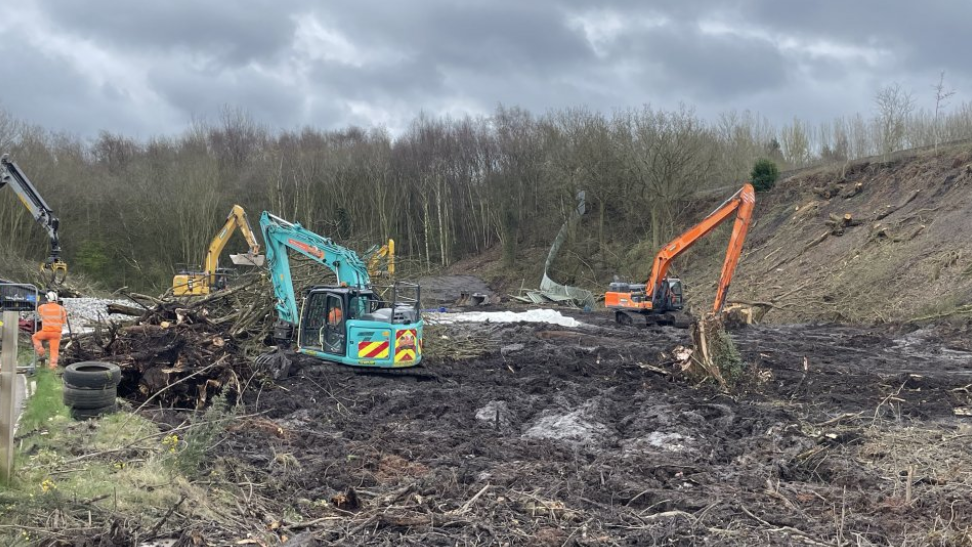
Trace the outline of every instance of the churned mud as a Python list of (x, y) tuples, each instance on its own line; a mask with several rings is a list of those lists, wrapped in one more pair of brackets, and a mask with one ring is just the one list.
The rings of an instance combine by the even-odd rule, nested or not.
[[(607, 314), (574, 314), (583, 325), (459, 323), (429, 328), (426, 341), (439, 349), (419, 369), (384, 375), (302, 359), (285, 381), (243, 394), (249, 418), (234, 426), (213, 454), (212, 466), (225, 481), (242, 485), (241, 509), (293, 544), (390, 545), (797, 545), (963, 545), (971, 540), (972, 429), (962, 410), (970, 404), (972, 356), (961, 334), (944, 335), (933, 330), (907, 332), (830, 326), (791, 326), (742, 329), (733, 335), (746, 366), (732, 395), (681, 376), (671, 350), (688, 342), (688, 332), (669, 328), (622, 329)], [(199, 523), (186, 530), (187, 537), (224, 537), (227, 532)], [(449, 358), (454, 345), (462, 345), (461, 358)]]

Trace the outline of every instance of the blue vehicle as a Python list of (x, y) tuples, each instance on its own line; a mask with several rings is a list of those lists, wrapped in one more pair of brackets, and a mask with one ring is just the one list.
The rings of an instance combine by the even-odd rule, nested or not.
[[(286, 347), (296, 340), (297, 352), (331, 362), (354, 366), (380, 368), (402, 368), (415, 366), (421, 362), (423, 322), (420, 309), (420, 286), (413, 284), (397, 283), (389, 289), (390, 299), (384, 300), (372, 287), (367, 266), (356, 253), (304, 228), (297, 223), (292, 223), (263, 211), (260, 224), (266, 247), (266, 258), (275, 294), (278, 319), (273, 333), (279, 345)], [(299, 311), (292, 278), (288, 250), (296, 252), (330, 269), (337, 276), (338, 286), (315, 286), (306, 291)]]

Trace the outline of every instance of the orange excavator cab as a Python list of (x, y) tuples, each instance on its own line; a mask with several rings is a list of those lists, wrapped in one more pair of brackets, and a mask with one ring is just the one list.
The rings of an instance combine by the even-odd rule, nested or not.
[(656, 322), (672, 323), (678, 326), (687, 326), (686, 317), (679, 312), (684, 308), (682, 286), (680, 279), (666, 276), (672, 261), (735, 214), (735, 222), (722, 270), (713, 308), (713, 313), (718, 313), (724, 306), (730, 284), (741, 254), (742, 247), (750, 224), (755, 201), (755, 191), (751, 184), (747, 183), (723, 204), (700, 222), (664, 246), (654, 259), (651, 275), (645, 284), (631, 284), (617, 281), (611, 284), (609, 290), (605, 295), (605, 306), (615, 310), (616, 320), (622, 324), (633, 324), (635, 315), (643, 315), (649, 323)]

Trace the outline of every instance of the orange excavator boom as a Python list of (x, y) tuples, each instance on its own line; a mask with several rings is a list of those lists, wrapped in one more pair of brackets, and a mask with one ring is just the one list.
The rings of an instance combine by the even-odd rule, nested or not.
[(723, 204), (700, 222), (664, 246), (655, 257), (651, 275), (647, 283), (646, 292), (651, 295), (660, 287), (667, 274), (671, 262), (701, 239), (711, 232), (735, 213), (736, 217), (720, 279), (714, 304), (713, 311), (718, 313), (723, 307), (734, 272), (739, 260), (743, 244), (750, 224), (755, 201), (755, 192), (753, 186), (747, 183)]
[(734, 273), (740, 259), (743, 246), (751, 222), (755, 201), (755, 191), (751, 184), (746, 184), (738, 193), (739, 204), (735, 221), (722, 270), (712, 313), (719, 313), (723, 309)]
[(619, 323), (632, 324), (634, 314), (644, 315), (649, 323), (661, 321), (685, 326), (684, 315), (679, 313), (683, 308), (682, 281), (667, 276), (672, 261), (735, 214), (735, 221), (720, 278), (713, 308), (715, 314), (722, 310), (735, 269), (739, 261), (744, 241), (750, 224), (755, 203), (755, 192), (752, 185), (747, 183), (723, 204), (697, 224), (664, 246), (655, 257), (650, 277), (644, 285), (617, 281), (611, 284), (611, 290), (605, 293), (605, 307), (616, 310), (616, 318)]

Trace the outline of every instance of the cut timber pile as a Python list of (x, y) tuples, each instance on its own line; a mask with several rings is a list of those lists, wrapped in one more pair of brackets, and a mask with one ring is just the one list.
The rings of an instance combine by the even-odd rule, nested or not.
[(112, 323), (100, 325), (93, 332), (75, 337), (69, 344), (69, 355), (80, 360), (98, 360), (116, 363), (121, 367), (123, 376), (118, 395), (140, 402), (151, 400), (151, 404), (157, 406), (187, 408), (201, 408), (226, 387), (228, 396), (234, 396), (253, 374), (247, 353), (260, 351), (263, 339), (268, 335), (272, 326), (273, 310), (272, 294), (265, 282), (257, 281), (193, 300), (162, 299), (138, 295), (130, 296), (139, 305), (122, 311), (133, 316), (134, 324), (124, 326)]

